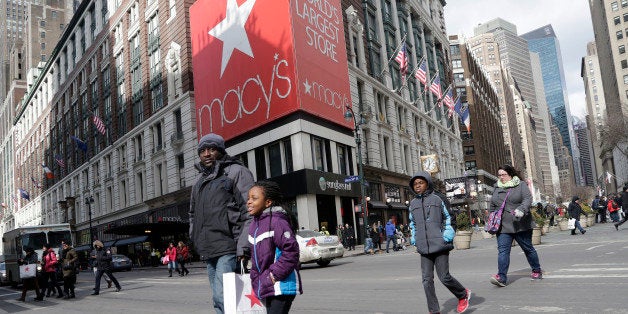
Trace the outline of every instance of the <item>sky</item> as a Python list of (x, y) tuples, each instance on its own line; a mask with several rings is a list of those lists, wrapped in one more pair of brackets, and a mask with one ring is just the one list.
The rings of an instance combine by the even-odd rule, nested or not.
[(445, 9), (445, 18), (448, 35), (463, 35), (470, 38), (474, 35), (473, 28), (479, 24), (499, 17), (517, 26), (517, 34), (521, 35), (548, 24), (552, 25), (560, 44), (571, 111), (573, 115), (584, 117), (586, 110), (584, 87), (580, 73), (581, 60), (586, 54), (586, 44), (594, 39), (588, 1), (584, 0), (448, 0)]

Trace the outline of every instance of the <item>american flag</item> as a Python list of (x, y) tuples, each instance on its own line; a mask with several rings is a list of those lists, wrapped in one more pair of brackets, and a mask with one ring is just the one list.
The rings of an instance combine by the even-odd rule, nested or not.
[(406, 53), (406, 49), (405, 42), (403, 42), (401, 48), (396, 57), (395, 60), (399, 63), (400, 67), (400, 71), (402, 79), (403, 82), (404, 80), (405, 82), (408, 69), (408, 58)]
[(423, 85), (425, 85), (427, 90), (427, 64), (425, 58), (423, 57), (421, 62), (420, 63), (418, 68), (415, 72), (415, 78), (420, 81)]
[(31, 179), (33, 183), (34, 187), (42, 189), (41, 188), (42, 186), (41, 185), (32, 175), (31, 178)]
[(60, 167), (65, 168), (66, 166), (61, 156), (60, 155), (56, 155), (55, 158), (55, 160)]
[(445, 94), (444, 99), (443, 97), (442, 103), (447, 106), (449, 110), (448, 111), (449, 117), (451, 117), (453, 113), (454, 109), (454, 105), (453, 92), (451, 88), (449, 88)]
[(432, 82), (429, 87), (430, 91), (437, 97), (437, 100), (440, 100), (442, 96), (442, 92), (441, 87), (439, 74), (435, 74), (437, 75), (433, 78)]
[(106, 128), (104, 123), (97, 115), (93, 115), (93, 122), (99, 132), (104, 135), (106, 134)]

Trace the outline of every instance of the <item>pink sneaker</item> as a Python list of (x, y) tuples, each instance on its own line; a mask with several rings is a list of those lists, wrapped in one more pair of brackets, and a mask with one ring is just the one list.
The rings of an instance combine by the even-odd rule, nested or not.
[(500, 287), (504, 287), (507, 285), (505, 281), (501, 280), (500, 276), (496, 274), (497, 275), (493, 275), (490, 279), (490, 282), (495, 285)]
[(533, 271), (530, 276), (531, 276), (531, 279), (534, 280), (539, 279), (543, 279), (542, 274), (542, 272), (540, 271)]
[(468, 309), (469, 303), (471, 296), (471, 291), (468, 289), (466, 289), (466, 296), (458, 301), (457, 311), (458, 313), (462, 313), (466, 311)]

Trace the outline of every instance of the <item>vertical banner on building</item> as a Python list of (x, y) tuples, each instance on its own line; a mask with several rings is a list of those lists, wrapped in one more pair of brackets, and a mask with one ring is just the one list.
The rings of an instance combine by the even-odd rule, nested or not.
[(344, 119), (344, 106), (351, 103), (341, 5), (339, 0), (311, 1), (306, 0), (198, 0), (190, 7), (194, 85), (198, 136), (213, 132), (221, 134), (225, 139), (233, 138), (286, 115), (301, 110), (347, 127), (353, 126)]

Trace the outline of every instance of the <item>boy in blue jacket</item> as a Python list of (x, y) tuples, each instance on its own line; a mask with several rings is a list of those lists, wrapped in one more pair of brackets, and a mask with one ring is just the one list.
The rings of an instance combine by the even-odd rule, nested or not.
[(449, 272), (449, 251), (453, 249), (452, 243), (455, 233), (451, 223), (448, 205), (435, 193), (431, 176), (428, 172), (420, 171), (411, 178), (409, 186), (417, 194), (412, 200), (409, 207), (411, 223), (415, 224), (415, 244), (421, 256), (422, 281), (430, 313), (439, 313), (440, 309), (434, 286), (434, 268), (440, 280), (458, 300), (457, 313), (462, 313), (467, 310), (472, 291), (462, 286)]

